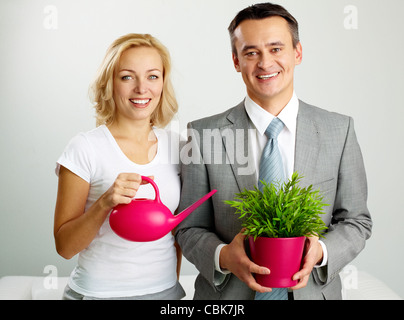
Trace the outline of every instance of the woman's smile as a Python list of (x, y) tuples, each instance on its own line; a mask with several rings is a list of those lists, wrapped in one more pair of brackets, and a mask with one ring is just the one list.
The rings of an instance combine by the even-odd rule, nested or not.
[(129, 100), (135, 107), (140, 108), (147, 108), (145, 107), (149, 106), (151, 99), (129, 99)]

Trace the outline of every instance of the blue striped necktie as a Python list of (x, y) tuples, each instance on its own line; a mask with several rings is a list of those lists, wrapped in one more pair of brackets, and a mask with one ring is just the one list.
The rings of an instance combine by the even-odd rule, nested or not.
[[(277, 139), (284, 126), (283, 122), (278, 118), (274, 118), (267, 128), (265, 134), (268, 138), (268, 141), (263, 151), (260, 162), (259, 171), (259, 178), (258, 187), (262, 192), (263, 184), (259, 181), (264, 180), (269, 184), (272, 182), (285, 182), (285, 176), (282, 158), (280, 152)], [(262, 293), (256, 292), (255, 300), (288, 300), (288, 293), (287, 288), (272, 288), (272, 292)]]

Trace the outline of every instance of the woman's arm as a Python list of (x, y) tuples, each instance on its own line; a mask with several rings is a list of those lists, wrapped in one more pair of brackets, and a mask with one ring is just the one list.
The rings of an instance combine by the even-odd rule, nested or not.
[(123, 173), (119, 175), (112, 186), (85, 212), (84, 212), (90, 186), (88, 182), (79, 177), (61, 165), (59, 176), (59, 180), (54, 223), (54, 233), (56, 248), (57, 252), (64, 258), (69, 259), (87, 247), (95, 237), (110, 211), (117, 205), (123, 203), (129, 203), (136, 193), (142, 181), (140, 175), (133, 173)]

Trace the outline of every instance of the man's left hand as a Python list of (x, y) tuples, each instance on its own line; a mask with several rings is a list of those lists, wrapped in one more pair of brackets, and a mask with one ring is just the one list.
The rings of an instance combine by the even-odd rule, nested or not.
[(305, 287), (307, 285), (309, 277), (313, 269), (316, 264), (321, 264), (323, 257), (323, 253), (321, 244), (319, 242), (319, 237), (313, 236), (306, 238), (305, 245), (302, 269), (295, 274), (292, 278), (294, 280), (298, 280), (298, 284), (290, 289), (295, 290)]

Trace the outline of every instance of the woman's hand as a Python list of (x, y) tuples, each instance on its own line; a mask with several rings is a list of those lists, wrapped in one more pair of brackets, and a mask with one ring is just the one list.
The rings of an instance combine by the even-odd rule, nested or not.
[(88, 196), (90, 185), (85, 181), (64, 167), (60, 167), (59, 178), (58, 194), (56, 203), (54, 225), (54, 233), (56, 248), (58, 253), (65, 258), (69, 259), (90, 245), (109, 213), (116, 205), (129, 203), (136, 193), (140, 185), (149, 183), (141, 180), (141, 175), (134, 173), (120, 173), (110, 188), (85, 212), (85, 208)]
[(100, 205), (104, 208), (109, 210), (113, 208), (119, 204), (126, 204), (130, 203), (132, 199), (136, 194), (141, 184), (146, 184), (149, 182), (141, 180), (141, 175), (134, 173), (120, 173), (112, 185), (102, 196), (100, 200)]

